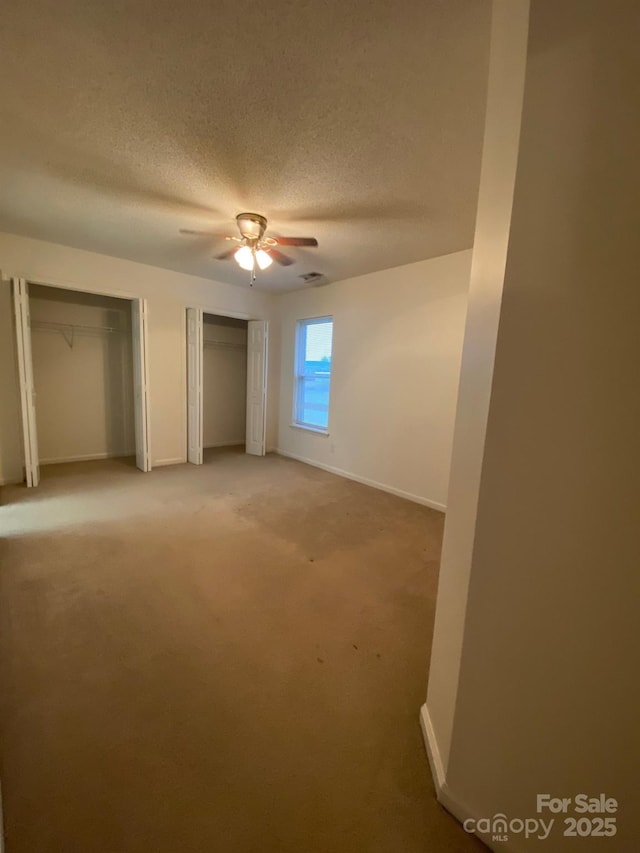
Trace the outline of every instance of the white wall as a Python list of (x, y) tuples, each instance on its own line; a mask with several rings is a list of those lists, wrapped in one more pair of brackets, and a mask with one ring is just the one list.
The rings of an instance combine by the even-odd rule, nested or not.
[[(39, 453), (40, 463), (135, 454), (133, 406), (133, 376), (130, 301), (29, 284), (33, 361)], [(51, 327), (53, 323), (102, 328), (114, 328), (120, 331), (110, 333), (79, 329), (72, 333), (63, 326)]]
[(593, 0), (532, 0), (520, 145), (494, 371), (479, 494), (459, 678), (446, 777), (450, 795), (477, 816), (536, 817), (536, 794), (550, 793), (560, 797), (603, 793), (619, 801), (616, 838), (565, 838), (562, 814), (546, 843), (511, 834), (507, 850), (612, 850), (628, 853), (640, 849), (640, 826), (637, 820), (639, 747), (638, 726), (640, 653), (638, 619), (640, 549), (638, 537), (638, 472), (640, 468), (640, 398), (638, 391), (640, 292), (638, 281), (640, 134), (637, 113), (640, 54), (637, 48), (640, 9), (634, 0), (604, 3)]
[[(278, 449), (282, 453), (350, 475), (441, 509), (446, 505), (454, 417), (471, 260), (470, 250), (278, 297), (282, 339), (281, 392)], [(331, 314), (334, 318), (332, 379), (328, 437), (290, 426), (292, 415), (295, 327), (298, 319)]]
[[(111, 257), (36, 240), (0, 233), (0, 266), (3, 276), (20, 276), (35, 282), (69, 285), (77, 290), (148, 299), (149, 316), (151, 409), (151, 452), (153, 465), (186, 461), (186, 336), (185, 309), (189, 306), (200, 307), (212, 313), (235, 313), (251, 318), (273, 320), (274, 297), (263, 291), (224, 284)], [(21, 479), (22, 458), (17, 399), (14, 367), (4, 359), (0, 368), (1, 388), (0, 481), (17, 481)], [(270, 356), (267, 446), (274, 447), (277, 416), (278, 322), (270, 322), (270, 334), (273, 350)], [(12, 317), (9, 284), (3, 281), (0, 299), (0, 339), (8, 354), (7, 340), (12, 338)]]
[(452, 455), (447, 518), (445, 525), (429, 680), (429, 692), (424, 721), (437, 745), (441, 775), (448, 763), (461, 657), (467, 594), (474, 542), (475, 523), (505, 269), (518, 150), (526, 58), (528, 3), (521, 0), (497, 0), (493, 9), (486, 121), (475, 237)]
[[(245, 444), (246, 434), (247, 329), (246, 323), (228, 321), (205, 314), (203, 328), (203, 444), (205, 448), (210, 447)], [(210, 345), (214, 341), (228, 343), (229, 347)]]

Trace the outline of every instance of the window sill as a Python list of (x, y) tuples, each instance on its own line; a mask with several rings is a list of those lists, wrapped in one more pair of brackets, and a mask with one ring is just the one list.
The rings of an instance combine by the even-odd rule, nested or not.
[(291, 423), (290, 427), (326, 436), (330, 435), (328, 429), (326, 429), (319, 427), (310, 426), (298, 423)]

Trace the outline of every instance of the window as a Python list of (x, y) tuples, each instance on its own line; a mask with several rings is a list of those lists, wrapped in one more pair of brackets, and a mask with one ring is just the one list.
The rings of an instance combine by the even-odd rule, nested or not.
[(331, 316), (298, 321), (296, 332), (294, 407), (293, 417), (294, 425), (325, 432), (328, 428), (332, 351), (332, 343), (333, 321)]

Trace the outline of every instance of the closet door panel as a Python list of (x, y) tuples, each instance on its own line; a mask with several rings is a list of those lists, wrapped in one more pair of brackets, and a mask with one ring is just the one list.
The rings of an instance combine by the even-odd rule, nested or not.
[(16, 329), (17, 353), (25, 463), (25, 477), (28, 488), (39, 485), (40, 476), (35, 405), (35, 394), (33, 374), (28, 289), (25, 279), (16, 278), (12, 280)]
[(268, 325), (267, 321), (249, 321), (248, 326), (247, 359), (247, 405), (246, 428), (246, 450), (248, 454), (263, 456), (266, 451), (266, 413)]
[(146, 472), (151, 471), (149, 415), (148, 347), (147, 322), (147, 304), (145, 299), (132, 300), (132, 334), (133, 356), (134, 402), (136, 448), (136, 464), (139, 469)]
[(203, 313), (201, 309), (193, 308), (187, 308), (187, 397), (188, 419), (187, 427), (188, 441), (188, 461), (193, 464), (203, 464)]

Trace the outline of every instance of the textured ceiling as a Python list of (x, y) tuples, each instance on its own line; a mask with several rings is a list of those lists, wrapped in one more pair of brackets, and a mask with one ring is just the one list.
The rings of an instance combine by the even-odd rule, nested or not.
[(318, 249), (286, 249), (297, 263), (259, 273), (257, 286), (280, 291), (301, 286), (300, 274), (317, 271), (334, 281), (467, 248), (472, 244), (483, 129), (490, 13), (490, 0), (360, 0), (274, 0), (267, 4), (204, 0), (28, 0), (7, 0), (0, 15), (0, 103), (3, 118), (0, 135), (0, 229), (233, 283), (247, 284), (247, 275), (234, 262), (211, 259), (229, 244), (211, 239), (180, 236), (180, 227), (235, 233), (234, 215), (247, 209), (267, 215), (271, 235), (318, 237)]

